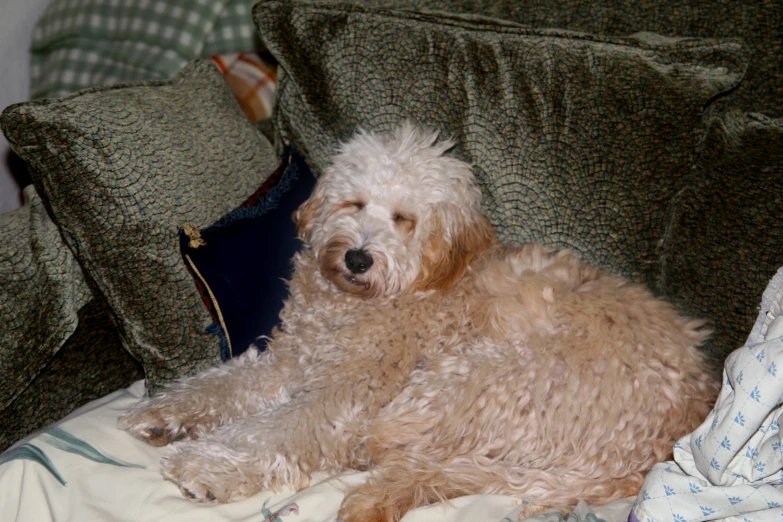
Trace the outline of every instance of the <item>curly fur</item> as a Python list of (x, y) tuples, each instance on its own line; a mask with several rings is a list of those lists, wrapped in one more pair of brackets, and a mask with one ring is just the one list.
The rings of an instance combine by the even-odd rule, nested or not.
[[(201, 502), (230, 502), (277, 486), (307, 487), (312, 470), (371, 469), (368, 483), (348, 491), (339, 515), (343, 521), (398, 521), (409, 509), (462, 495), (485, 493), (513, 494), (531, 502), (530, 511), (572, 508), (579, 499), (601, 504), (637, 493), (646, 470), (669, 457), (673, 443), (705, 419), (718, 389), (697, 346), (706, 338), (700, 322), (680, 317), (673, 307), (639, 286), (581, 263), (572, 253), (530, 244), (515, 248), (498, 243), (479, 207), (480, 196), (469, 165), (444, 154), (453, 144), (405, 123), (388, 137), (362, 132), (341, 147), (308, 200), (294, 215), (305, 247), (294, 259), (295, 270), (279, 328), (265, 353), (250, 350), (235, 360), (175, 383), (120, 417), (119, 426), (154, 446), (176, 441), (162, 463), (163, 476), (179, 485), (185, 495)], [(374, 261), (366, 272), (352, 271), (346, 264), (347, 250), (365, 250)]]

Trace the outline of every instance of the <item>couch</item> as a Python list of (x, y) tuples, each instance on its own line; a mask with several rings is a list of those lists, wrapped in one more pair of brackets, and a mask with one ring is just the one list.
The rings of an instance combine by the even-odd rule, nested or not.
[(260, 2), (252, 12), (262, 44), (278, 63), (273, 136), (248, 121), (219, 72), (207, 62), (194, 61), (171, 78), (93, 87), (59, 98), (41, 99), (7, 108), (0, 121), (4, 133), (34, 177), (23, 209), (0, 216), (0, 361), (3, 369), (0, 447), (5, 447), (87, 402), (143, 378), (148, 394), (178, 376), (191, 374), (219, 361), (221, 337), (180, 252), (178, 234), (184, 223), (206, 228), (237, 207), (277, 169), (285, 146), (297, 149), (317, 175), (338, 143), (359, 128), (385, 130), (406, 119), (434, 127), (458, 141), (453, 153), (475, 166), (487, 214), (503, 240), (515, 243), (534, 241), (571, 249), (598, 266), (641, 282), (676, 303), (685, 314), (705, 319), (714, 333), (704, 348), (718, 377), (726, 356), (745, 342), (757, 317), (760, 296), (783, 260), (783, 199), (773, 190), (783, 177), (783, 50), (778, 39), (783, 15), (772, 0), (744, 6), (734, 2), (519, 1), (375, 0), (359, 4), (285, 0)]

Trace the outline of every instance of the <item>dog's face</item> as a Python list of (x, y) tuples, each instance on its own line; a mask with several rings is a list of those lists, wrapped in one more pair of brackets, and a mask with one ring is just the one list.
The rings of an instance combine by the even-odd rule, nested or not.
[(462, 277), (472, 261), (493, 240), (493, 231), (480, 212), (480, 191), (475, 187), (472, 170), (466, 163), (443, 155), (454, 144), (448, 141), (436, 143), (437, 133), (423, 131), (404, 123), (390, 136), (360, 133), (342, 146), (318, 182), (311, 197), (293, 214), (300, 236), (312, 252), (324, 276), (341, 290), (367, 298), (394, 295), (408, 291), (449, 289)]

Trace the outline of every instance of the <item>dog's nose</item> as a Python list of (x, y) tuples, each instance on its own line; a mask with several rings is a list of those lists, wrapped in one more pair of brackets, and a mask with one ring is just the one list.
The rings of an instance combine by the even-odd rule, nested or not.
[(345, 262), (346, 266), (352, 273), (359, 274), (365, 273), (373, 265), (373, 259), (369, 253), (364, 250), (358, 249), (347, 250), (345, 257)]

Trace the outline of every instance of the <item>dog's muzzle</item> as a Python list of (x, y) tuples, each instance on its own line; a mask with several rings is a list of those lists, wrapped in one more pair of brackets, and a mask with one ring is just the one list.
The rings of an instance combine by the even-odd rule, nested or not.
[(373, 264), (373, 258), (369, 253), (361, 249), (350, 249), (345, 254), (345, 263), (346, 267), (351, 273), (358, 274), (362, 274), (368, 271)]

